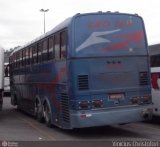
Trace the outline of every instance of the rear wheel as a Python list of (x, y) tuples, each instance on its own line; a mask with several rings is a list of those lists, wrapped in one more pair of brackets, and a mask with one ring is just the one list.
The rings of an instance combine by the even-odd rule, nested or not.
[(48, 127), (52, 127), (51, 122), (51, 111), (49, 106), (47, 102), (44, 104), (44, 109), (43, 110), (45, 122)]
[(11, 97), (11, 104), (15, 106), (17, 106), (17, 107), (18, 112), (21, 108), (20, 107), (20, 103), (17, 99), (17, 97), (15, 93), (13, 97)]
[(35, 101), (35, 116), (38, 121), (42, 123), (43, 122), (44, 122), (43, 112), (41, 103), (37, 101), (36, 103)]

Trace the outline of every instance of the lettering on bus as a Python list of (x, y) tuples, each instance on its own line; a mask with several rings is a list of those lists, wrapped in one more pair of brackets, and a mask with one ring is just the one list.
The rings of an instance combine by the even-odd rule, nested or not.
[(125, 20), (121, 20), (114, 22), (113, 22), (109, 20), (97, 20), (95, 21), (89, 21), (88, 24), (88, 28), (91, 29), (106, 28), (108, 28), (112, 26), (116, 28), (121, 28), (132, 27), (133, 25), (133, 21), (131, 20), (127, 20), (123, 21)]
[(111, 26), (112, 25), (111, 21), (105, 20), (95, 20), (97, 21), (92, 21), (88, 22), (88, 28), (92, 29), (97, 28), (106, 28)]
[(132, 20), (128, 20), (124, 21), (122, 20), (117, 21), (115, 23), (115, 27), (122, 28), (130, 27), (133, 26), (133, 21)]

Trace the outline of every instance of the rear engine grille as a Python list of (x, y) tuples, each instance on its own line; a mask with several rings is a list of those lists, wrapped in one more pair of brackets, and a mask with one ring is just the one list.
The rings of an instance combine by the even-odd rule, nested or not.
[(88, 75), (79, 75), (78, 78), (78, 84), (79, 90), (88, 90), (89, 88), (89, 84)]
[(139, 79), (140, 85), (144, 86), (142, 85), (148, 85), (149, 84), (148, 73), (146, 72), (140, 72), (139, 75)]
[(68, 123), (70, 123), (70, 119), (69, 106), (69, 98), (67, 94), (65, 93), (61, 93), (61, 101), (62, 115), (63, 122)]

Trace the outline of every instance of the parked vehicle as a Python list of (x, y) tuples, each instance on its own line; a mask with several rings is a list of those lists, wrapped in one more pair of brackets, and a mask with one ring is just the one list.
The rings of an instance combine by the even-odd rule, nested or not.
[(4, 83), (4, 50), (1, 46), (0, 48), (0, 112), (2, 109), (3, 101), (3, 97)]
[(160, 47), (156, 45), (152, 45), (150, 48), (149, 52), (150, 51), (151, 60), (150, 58), (151, 71), (152, 85), (152, 92), (153, 108), (153, 114), (159, 116), (160, 116)]
[(39, 121), (45, 120), (47, 126), (55, 125), (61, 128), (68, 129), (88, 127), (129, 123), (151, 119), (152, 115), (151, 86), (148, 48), (145, 30), (143, 21), (141, 17), (137, 15), (118, 13), (100, 13), (78, 14), (66, 20), (50, 31), (22, 47), (17, 49), (11, 53), (10, 58), (11, 102), (13, 105), (17, 105), (18, 108), (36, 116)]
[(4, 95), (10, 95), (10, 82), (9, 75), (10, 77), (9, 72), (9, 63), (4, 63)]

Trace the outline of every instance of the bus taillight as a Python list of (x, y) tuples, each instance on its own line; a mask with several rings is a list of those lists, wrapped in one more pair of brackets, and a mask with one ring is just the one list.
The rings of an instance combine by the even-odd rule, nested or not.
[(93, 103), (92, 104), (93, 108), (99, 108), (103, 107), (103, 101), (101, 100), (95, 100), (91, 102)]
[(131, 100), (132, 104), (139, 104), (140, 100), (140, 97), (133, 97)]
[(82, 109), (89, 109), (90, 108), (90, 104), (89, 101), (83, 101), (79, 102), (79, 108)]
[(159, 89), (158, 82), (159, 74), (157, 73), (152, 73), (151, 77), (152, 79), (152, 87), (155, 89)]
[(151, 103), (151, 96), (143, 96), (143, 102), (146, 103)]

